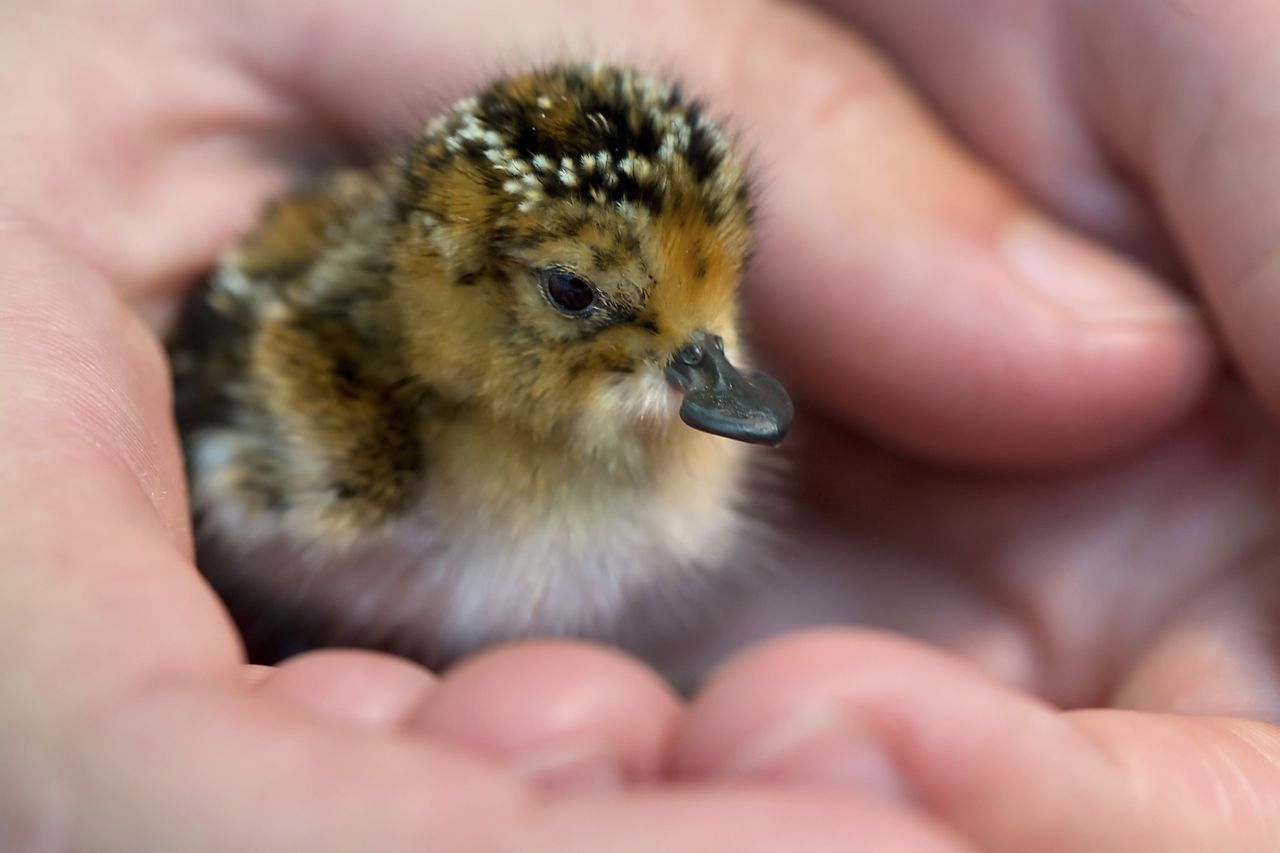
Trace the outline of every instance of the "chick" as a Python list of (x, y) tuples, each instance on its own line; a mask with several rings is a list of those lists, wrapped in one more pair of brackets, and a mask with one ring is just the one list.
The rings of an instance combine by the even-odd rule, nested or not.
[(314, 646), (346, 644), (390, 650), (435, 665), (494, 642), (534, 635), (585, 636), (645, 651), (699, 620), (723, 587), (752, 564), (755, 525), (747, 513), (758, 444), (776, 444), (787, 430), (793, 408), (783, 389), (768, 376), (743, 372), (737, 294), (750, 244), (751, 198), (744, 170), (721, 130), (676, 88), (624, 69), (574, 64), (508, 77), (431, 122), (411, 144), (373, 167), (330, 174), (274, 204), (248, 236), (222, 258), (203, 293), (189, 306), (171, 347), (177, 418), (187, 456), (199, 565), (228, 603), (255, 657), (266, 661)]

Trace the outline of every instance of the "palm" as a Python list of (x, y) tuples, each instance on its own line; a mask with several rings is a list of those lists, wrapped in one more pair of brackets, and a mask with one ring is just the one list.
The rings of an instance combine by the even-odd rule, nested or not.
[[(727, 644), (734, 648), (781, 630), (817, 622), (861, 625), (914, 636), (966, 659), (1000, 681), (1053, 703), (1034, 702), (885, 636), (820, 636), (754, 652), (722, 674), (695, 704), (685, 739), (685, 765), (693, 774), (721, 773), (795, 782), (838, 782), (883, 795), (886, 783), (877, 757), (870, 772), (834, 771), (823, 756), (869, 738), (895, 767), (892, 795), (903, 789), (989, 849), (1245, 849), (1270, 832), (1275, 774), (1268, 750), (1277, 710), (1275, 655), (1268, 626), (1276, 617), (1275, 485), (1279, 450), (1265, 419), (1238, 389), (1223, 389), (1199, 416), (1127, 458), (1071, 473), (1015, 476), (968, 473), (913, 461), (827, 424), (812, 427), (803, 440), (801, 507), (786, 571), (761, 588), (735, 623)], [(787, 744), (761, 753), (728, 747), (763, 729)]]
[(1066, 474), (999, 476), (967, 473), (915, 462), (826, 423), (800, 434), (803, 502), (782, 571), (756, 595), (736, 627), (736, 639), (814, 622), (855, 623), (906, 633), (957, 652), (998, 677), (1066, 707), (1115, 706), (1254, 715), (1261, 712), (1269, 660), (1264, 636), (1240, 627), (1264, 622), (1272, 605), (1258, 587), (1270, 552), (1276, 448), (1259, 416), (1238, 392), (1223, 392), (1209, 409), (1182, 428), (1114, 464)]

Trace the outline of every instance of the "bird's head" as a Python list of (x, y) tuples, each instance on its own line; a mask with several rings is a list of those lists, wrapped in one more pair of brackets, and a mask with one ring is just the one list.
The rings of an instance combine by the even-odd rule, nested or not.
[(394, 254), (397, 300), (414, 370), (453, 398), (480, 404), (536, 430), (616, 434), (645, 427), (668, 428), (679, 417), (692, 428), (747, 441), (776, 444), (790, 423), (791, 403), (775, 380), (741, 370), (737, 294), (750, 243), (750, 199), (744, 170), (721, 130), (675, 88), (629, 71), (597, 66), (566, 66), (506, 79), (434, 121), (405, 159)]

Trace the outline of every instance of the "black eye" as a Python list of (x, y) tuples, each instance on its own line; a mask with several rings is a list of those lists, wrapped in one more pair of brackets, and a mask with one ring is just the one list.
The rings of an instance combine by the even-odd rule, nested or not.
[(593, 306), (597, 298), (596, 291), (588, 280), (567, 270), (554, 268), (541, 270), (540, 276), (547, 297), (554, 306), (565, 314), (574, 315), (582, 315)]

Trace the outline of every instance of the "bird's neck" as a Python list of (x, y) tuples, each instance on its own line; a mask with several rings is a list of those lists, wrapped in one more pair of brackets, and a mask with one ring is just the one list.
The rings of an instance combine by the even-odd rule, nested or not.
[(485, 411), (463, 407), (447, 420), (427, 425), (425, 440), (431, 462), (430, 480), (442, 486), (441, 493), (455, 496), (455, 506), (446, 509), (464, 516), (499, 511), (518, 526), (554, 516), (605, 518), (678, 496), (681, 502), (704, 492), (716, 495), (739, 488), (746, 448), (738, 443), (697, 432), (678, 422), (663, 428), (648, 425), (585, 443), (570, 430), (559, 436), (536, 432)]

